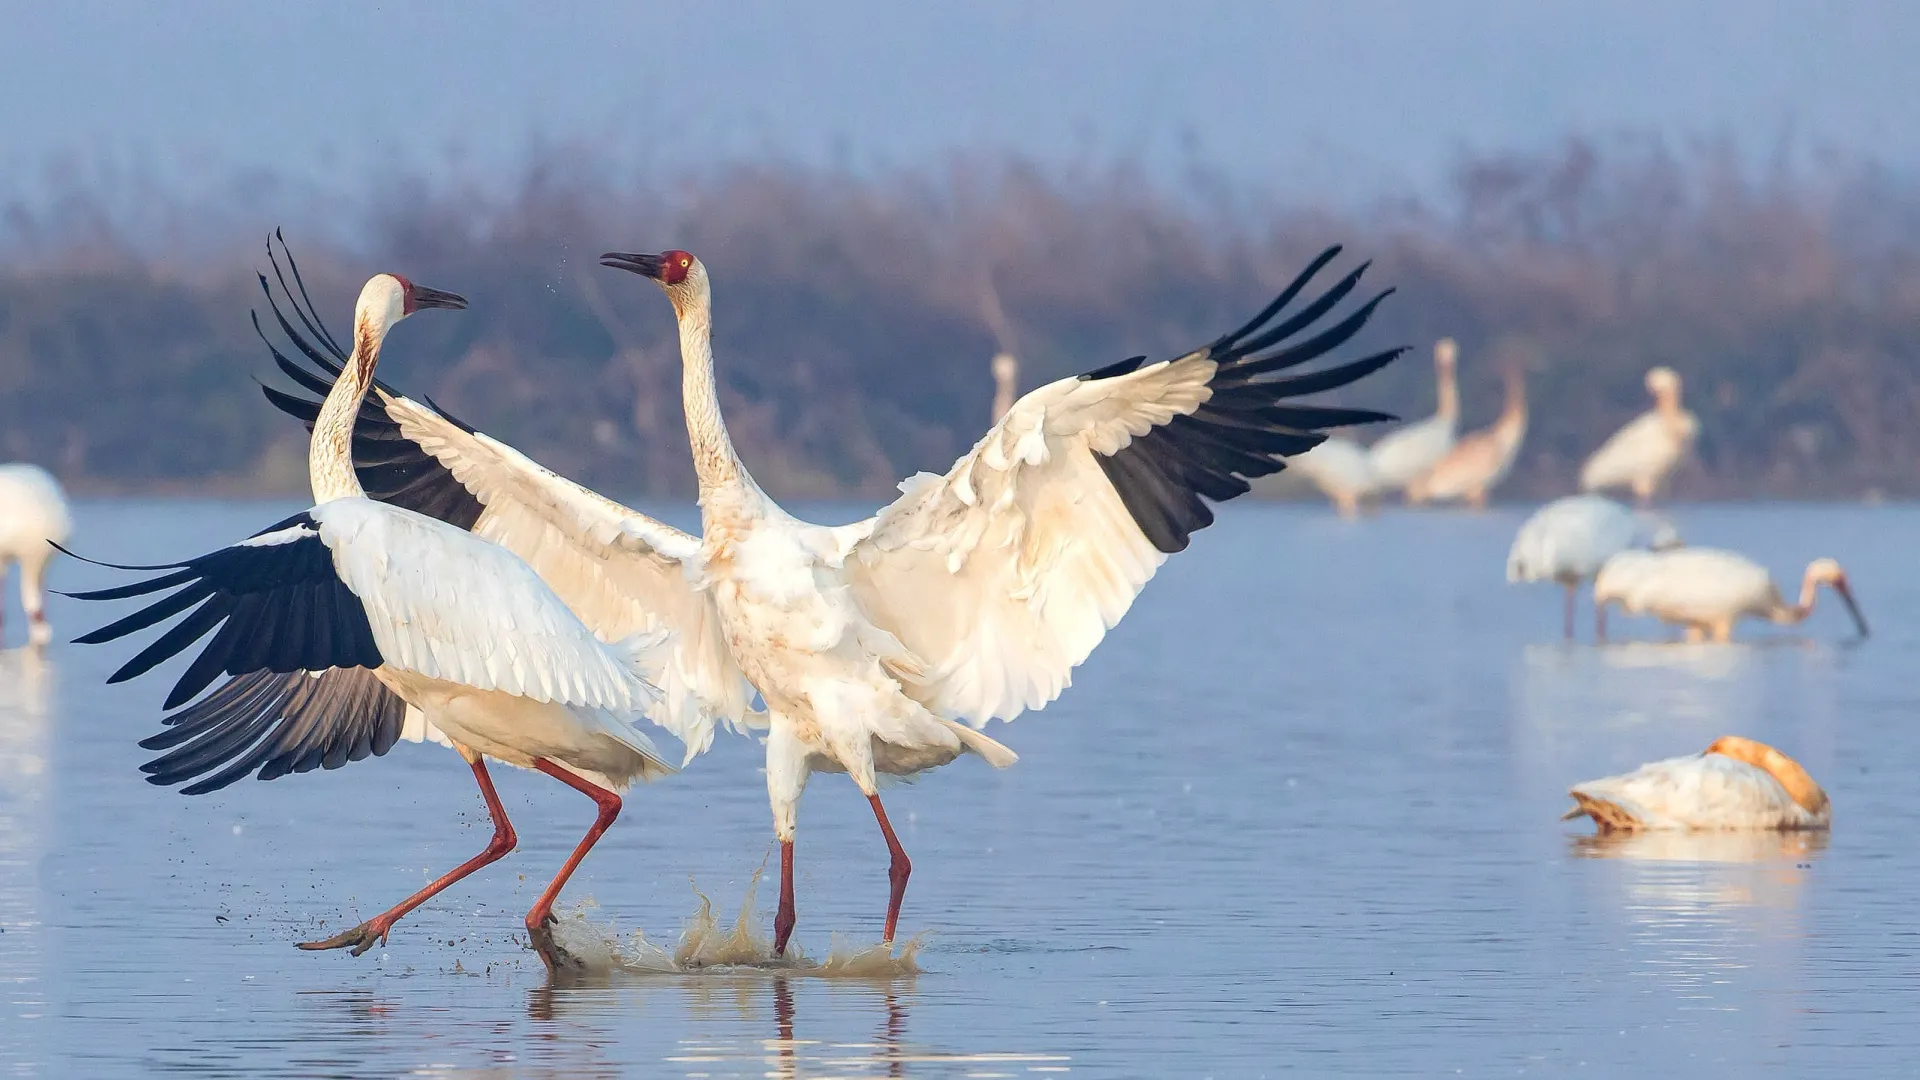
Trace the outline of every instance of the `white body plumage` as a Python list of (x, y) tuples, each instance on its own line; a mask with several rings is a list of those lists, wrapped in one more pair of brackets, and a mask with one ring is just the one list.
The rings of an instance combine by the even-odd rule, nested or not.
[(1649, 370), (1645, 382), (1656, 403), (1655, 408), (1635, 418), (1607, 439), (1584, 463), (1579, 477), (1582, 491), (1595, 492), (1613, 489), (1630, 489), (1643, 505), (1651, 501), (1664, 487), (1672, 473), (1685, 459), (1698, 436), (1698, 418), (1681, 406), (1681, 380), (1672, 370), (1662, 367)]
[(1403, 426), (1381, 438), (1369, 449), (1369, 461), (1381, 490), (1400, 490), (1426, 474), (1452, 450), (1457, 436), (1459, 408), (1456, 369), (1457, 348), (1451, 339), (1443, 339), (1434, 347), (1438, 405), (1435, 415)]
[(1760, 619), (1788, 626), (1805, 620), (1812, 612), (1818, 587), (1830, 586), (1846, 605), (1863, 637), (1868, 631), (1843, 569), (1831, 559), (1817, 559), (1808, 565), (1798, 603), (1787, 603), (1767, 568), (1738, 553), (1708, 548), (1683, 548), (1651, 552), (1624, 552), (1606, 561), (1594, 582), (1594, 601), (1597, 606), (1616, 604), (1629, 614), (1646, 614), (1685, 628), (1691, 640), (1729, 641), (1735, 624), (1742, 619)]
[(72, 529), (70, 510), (58, 482), (40, 466), (24, 463), (0, 464), (0, 576), (4, 576), (8, 563), (17, 564), (20, 576), (20, 598), (29, 626), (29, 643), (41, 647), (51, 641), (51, 630), (44, 613), (45, 568), (56, 553), (52, 543), (67, 543)]
[(1590, 816), (1601, 831), (1678, 830), (1797, 830), (1829, 828), (1831, 817), (1830, 799), (1797, 762), (1769, 745), (1731, 735), (1716, 741), (1705, 753), (1651, 762), (1631, 772), (1578, 784), (1568, 792), (1577, 804), (1564, 817)]

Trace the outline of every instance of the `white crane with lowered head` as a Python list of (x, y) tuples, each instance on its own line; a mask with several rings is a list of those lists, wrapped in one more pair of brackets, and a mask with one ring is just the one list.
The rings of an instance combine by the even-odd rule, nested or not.
[(1577, 784), (1569, 792), (1576, 804), (1561, 820), (1589, 816), (1601, 833), (1665, 830), (1707, 831), (1738, 830), (1824, 830), (1830, 827), (1831, 809), (1829, 797), (1800, 764), (1770, 745), (1737, 736), (1720, 737), (1705, 752), (1645, 764), (1632, 772)]
[(621, 809), (617, 788), (675, 771), (634, 723), (660, 694), (645, 676), (661, 660), (663, 632), (639, 633), (611, 645), (598, 639), (528, 566), (509, 552), (444, 521), (366, 497), (350, 455), (358, 416), (389, 328), (421, 308), (465, 308), (465, 300), (384, 273), (368, 280), (356, 306), (353, 348), (316, 414), (308, 461), (315, 505), (236, 544), (183, 563), (125, 569), (162, 571), (142, 582), (75, 595), (84, 600), (113, 600), (178, 589), (137, 612), (78, 639), (82, 644), (113, 640), (188, 612), (108, 680), (132, 679), (214, 633), (166, 698), (168, 710), (187, 703), (224, 673), (235, 678), (163, 721), (169, 729), (142, 745), (169, 751), (144, 767), (150, 783), (189, 783), (187, 795), (216, 790), (256, 770), (262, 780), (385, 753), (409, 726), (416, 737), (436, 728), (469, 763), (496, 829), (486, 850), (390, 909), (332, 938), (300, 945), (307, 949), (351, 948), (356, 956), (384, 941), (397, 920), (448, 886), (510, 852), (518, 841), (486, 771), (486, 757), (546, 773), (594, 799), (599, 811), (594, 824), (527, 915), (526, 926), (549, 965), (551, 908), (563, 885)]
[(1689, 641), (1730, 642), (1734, 625), (1746, 617), (1793, 626), (1810, 617), (1819, 587), (1828, 586), (1840, 597), (1862, 639), (1870, 633), (1841, 564), (1830, 558), (1816, 558), (1806, 567), (1798, 603), (1788, 604), (1765, 567), (1738, 553), (1710, 548), (1683, 548), (1652, 552), (1625, 552), (1604, 563), (1593, 584), (1596, 609), (1615, 603), (1630, 614), (1648, 614), (1685, 629)]
[[(1563, 497), (1544, 506), (1522, 524), (1511, 547), (1505, 568), (1509, 583), (1553, 581), (1565, 588), (1564, 634), (1568, 640), (1573, 640), (1576, 597), (1579, 585), (1594, 578), (1612, 558), (1636, 548), (1666, 549), (1680, 546), (1680, 535), (1666, 522), (1601, 496), (1588, 494)], [(1605, 606), (1596, 604), (1596, 638), (1605, 638)]]
[(28, 624), (29, 644), (37, 648), (51, 642), (52, 632), (45, 615), (45, 569), (56, 552), (55, 545), (67, 543), (72, 529), (71, 514), (59, 483), (40, 466), (24, 463), (0, 464), (0, 585), (9, 563), (17, 565), (20, 577), (20, 600)]

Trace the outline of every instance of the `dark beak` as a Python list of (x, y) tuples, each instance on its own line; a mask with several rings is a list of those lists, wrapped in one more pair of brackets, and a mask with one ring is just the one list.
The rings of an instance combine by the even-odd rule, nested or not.
[(466, 299), (456, 294), (422, 286), (414, 285), (413, 290), (414, 307), (418, 309), (437, 308), (459, 310), (465, 310), (468, 305)]
[(1869, 627), (1851, 591), (1850, 586), (1845, 579), (1834, 582), (1834, 590), (1846, 606), (1859, 632), (1861, 638), (1869, 638)]
[(656, 281), (663, 280), (665, 272), (665, 261), (660, 255), (610, 252), (602, 255), (600, 261), (603, 266), (629, 271)]

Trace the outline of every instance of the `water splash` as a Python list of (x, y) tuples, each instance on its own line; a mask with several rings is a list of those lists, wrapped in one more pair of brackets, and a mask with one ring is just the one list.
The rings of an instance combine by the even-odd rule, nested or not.
[(552, 929), (554, 942), (590, 974), (617, 974), (641, 976), (699, 975), (720, 976), (758, 974), (864, 980), (880, 980), (914, 976), (922, 971), (916, 960), (922, 942), (919, 934), (894, 947), (884, 942), (860, 945), (834, 934), (824, 959), (809, 958), (796, 942), (790, 942), (785, 956), (774, 956), (770, 936), (759, 932), (754, 907), (763, 866), (751, 876), (736, 918), (722, 926), (709, 897), (693, 886), (692, 891), (697, 903), (671, 947), (650, 940), (642, 929), (624, 935), (617, 925), (599, 916), (598, 903), (589, 896), (558, 915), (558, 923)]

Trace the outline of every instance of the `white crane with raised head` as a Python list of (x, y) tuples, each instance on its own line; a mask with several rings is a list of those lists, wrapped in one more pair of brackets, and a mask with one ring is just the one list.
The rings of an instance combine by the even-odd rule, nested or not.
[[(1575, 495), (1556, 500), (1539, 509), (1522, 524), (1511, 547), (1506, 564), (1506, 579), (1513, 583), (1556, 582), (1565, 588), (1564, 631), (1567, 640), (1573, 640), (1576, 594), (1581, 584), (1595, 577), (1611, 558), (1637, 548), (1665, 549), (1680, 546), (1680, 537), (1670, 524), (1599, 495)], [(1605, 606), (1596, 605), (1596, 637), (1605, 638)]]
[(1406, 485), (1407, 501), (1414, 504), (1463, 500), (1474, 510), (1485, 509), (1490, 492), (1504, 481), (1514, 465), (1527, 431), (1528, 414), (1523, 373), (1516, 364), (1505, 371), (1505, 397), (1502, 412), (1492, 425), (1464, 436), (1429, 470)]
[[(768, 729), (768, 788), (782, 860), (776, 946), (783, 951), (795, 924), (793, 842), (798, 799), (811, 773), (848, 773), (869, 800), (891, 856), (885, 939), (893, 940), (910, 865), (879, 799), (879, 784), (974, 754), (1002, 768), (1015, 754), (971, 727), (1051, 702), (1169, 553), (1213, 519), (1203, 500), (1227, 500), (1324, 438), (1319, 428), (1385, 419), (1372, 411), (1292, 404), (1292, 398), (1341, 386), (1387, 364), (1401, 349), (1300, 376), (1276, 374), (1336, 349), (1362, 328), (1379, 297), (1325, 328), (1322, 320), (1355, 289), (1359, 270), (1293, 313), (1280, 316), (1335, 252), (1323, 255), (1253, 322), (1191, 354), (1151, 364), (1138, 357), (1027, 393), (946, 476), (908, 479), (905, 497), (869, 521), (832, 529), (798, 521), (761, 493), (733, 451), (714, 391), (707, 270), (687, 253), (607, 257), (606, 262), (659, 281), (680, 317), (687, 426), (699, 475), (705, 537), (683, 533), (558, 476), (502, 443), (381, 383), (372, 390), (352, 451), (371, 496), (438, 514), (520, 554), (597, 630), (658, 619), (676, 631), (657, 715), (695, 751), (706, 747), (715, 720)], [(324, 374), (339, 368), (340, 356), (303, 312), (311, 343), (275, 311), (281, 326)], [(312, 423), (319, 406), (271, 389), (275, 405)], [(313, 391), (325, 381), (276, 351), (278, 366)], [(748, 713), (757, 687), (771, 713)]]
[(596, 821), (528, 914), (525, 923), (548, 963), (551, 908), (565, 882), (620, 811), (619, 788), (674, 771), (634, 723), (660, 694), (644, 675), (661, 660), (663, 632), (638, 633), (612, 644), (601, 641), (526, 564), (505, 549), (440, 520), (367, 497), (351, 458), (356, 422), (389, 328), (419, 308), (465, 308), (465, 300), (384, 273), (369, 280), (356, 303), (353, 349), (316, 414), (308, 462), (315, 505), (238, 543), (187, 562), (129, 569), (163, 571), (135, 584), (77, 594), (83, 600), (113, 600), (177, 589), (143, 609), (78, 639), (84, 643), (111, 641), (186, 611), (184, 616), (109, 678), (116, 683), (136, 676), (214, 634), (169, 693), (165, 709), (186, 704), (224, 673), (235, 678), (165, 720), (168, 729), (142, 745), (169, 751), (142, 768), (156, 785), (187, 782), (187, 795), (215, 790), (256, 771), (262, 780), (385, 753), (409, 726), (418, 737), (430, 724), (468, 761), (496, 829), (486, 850), (387, 911), (327, 940), (301, 944), (306, 949), (350, 948), (356, 956), (384, 941), (397, 920), (448, 886), (512, 851), (517, 839), (486, 770), (486, 757), (546, 773), (596, 801)]
[(1648, 763), (1631, 772), (1578, 784), (1568, 792), (1576, 804), (1561, 820), (1590, 817), (1600, 833), (1664, 830), (1716, 831), (1725, 830), (1826, 830), (1831, 824), (1830, 798), (1799, 763), (1770, 745), (1737, 736), (1725, 736), (1715, 741), (1705, 752)]
[(67, 542), (71, 533), (71, 514), (59, 483), (41, 467), (25, 463), (0, 464), (0, 585), (9, 564), (17, 565), (20, 577), (20, 600), (29, 626), (28, 641), (33, 647), (44, 647), (53, 636), (45, 615), (45, 569), (56, 552), (55, 545)]
[(775, 946), (783, 950), (795, 922), (793, 858), (797, 802), (813, 772), (845, 772), (868, 799), (891, 855), (885, 940), (893, 940), (910, 865), (879, 799), (881, 778), (911, 776), (971, 752), (1000, 767), (1015, 761), (1013, 753), (975, 728), (1051, 702), (1166, 557), (1214, 519), (1206, 501), (1230, 499), (1322, 439), (1319, 428), (1382, 419), (1373, 412), (1296, 404), (1292, 399), (1348, 384), (1392, 361), (1399, 349), (1302, 375), (1276, 374), (1329, 353), (1361, 330), (1381, 296), (1327, 327), (1318, 324), (1357, 285), (1363, 266), (1293, 314), (1281, 314), (1338, 249), (1325, 252), (1253, 321), (1189, 353), (1155, 363), (1138, 356), (1027, 393), (946, 475), (921, 474), (902, 483), (902, 497), (868, 520), (837, 528), (811, 524), (788, 515), (752, 481), (728, 437), (715, 386), (710, 282), (703, 264), (686, 252), (605, 255), (602, 263), (650, 278), (665, 291), (677, 316), (684, 367), (684, 404), (701, 494), (703, 533), (696, 549), (675, 552), (717, 615), (737, 665), (768, 705), (767, 780), (783, 868)]
[(1584, 462), (1580, 476), (1581, 490), (1591, 492), (1623, 488), (1631, 490), (1641, 505), (1648, 505), (1663, 489), (1669, 477), (1687, 456), (1697, 438), (1699, 427), (1696, 416), (1681, 406), (1682, 379), (1669, 367), (1654, 367), (1645, 376), (1646, 388), (1655, 400), (1655, 407), (1632, 420), (1610, 437)]
[[(524, 556), (591, 625), (645, 607), (679, 633), (663, 680), (668, 710), (691, 749), (703, 746), (715, 719), (767, 729), (767, 783), (783, 870), (775, 946), (784, 951), (795, 924), (793, 859), (797, 801), (812, 772), (847, 772), (869, 800), (890, 854), (886, 939), (893, 939), (910, 865), (879, 799), (879, 785), (973, 754), (1002, 767), (1016, 756), (975, 727), (1050, 702), (1167, 556), (1213, 519), (1205, 501), (1230, 499), (1322, 439), (1321, 428), (1384, 419), (1378, 412), (1298, 404), (1291, 399), (1348, 384), (1390, 362), (1401, 349), (1301, 375), (1281, 372), (1328, 354), (1361, 330), (1379, 297), (1334, 322), (1327, 317), (1357, 286), (1357, 270), (1311, 302), (1282, 314), (1336, 252), (1325, 253), (1252, 322), (1196, 351), (1164, 362), (1135, 358), (1028, 392), (946, 476), (921, 475), (905, 483), (905, 496), (872, 519), (833, 529), (790, 517), (755, 485), (734, 452), (718, 408), (710, 340), (711, 312), (707, 271), (685, 251), (607, 256), (606, 263), (650, 277), (666, 291), (679, 318), (686, 417), (702, 489), (703, 537), (675, 530), (558, 476), (434, 407), (379, 386), (370, 397), (354, 450), (369, 492), (428, 512), (483, 507), (462, 523)], [(311, 421), (314, 403), (269, 390), (278, 407)], [(312, 390), (325, 382), (282, 355), (279, 366)], [(307, 359), (330, 372), (340, 361), (302, 341)], [(770, 712), (746, 712), (756, 687)]]
[(1369, 459), (1382, 490), (1403, 490), (1436, 465), (1454, 447), (1458, 424), (1459, 402), (1456, 371), (1457, 347), (1452, 338), (1444, 338), (1435, 344), (1434, 355), (1438, 402), (1437, 412), (1428, 418), (1405, 425), (1387, 434), (1369, 449)]
[(1648, 614), (1686, 630), (1688, 641), (1730, 642), (1734, 625), (1744, 618), (1760, 619), (1782, 625), (1795, 625), (1810, 617), (1819, 587), (1828, 586), (1840, 597), (1862, 638), (1870, 633), (1841, 564), (1830, 558), (1816, 558), (1805, 569), (1798, 603), (1788, 603), (1765, 567), (1738, 553), (1710, 548), (1681, 548), (1655, 552), (1625, 552), (1604, 563), (1594, 583), (1594, 602), (1597, 608), (1616, 603), (1629, 614)]
[(1018, 359), (1010, 352), (1002, 351), (995, 354), (991, 362), (991, 371), (995, 384), (995, 393), (992, 406), (991, 423), (998, 423), (1011, 408), (1018, 395), (1017, 390), (1019, 366)]

